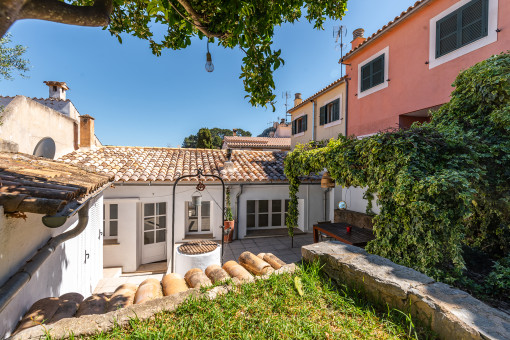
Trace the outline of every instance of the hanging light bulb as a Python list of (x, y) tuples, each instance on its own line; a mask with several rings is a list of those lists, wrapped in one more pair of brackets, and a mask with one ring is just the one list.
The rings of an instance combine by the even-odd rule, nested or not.
[(209, 40), (207, 43), (207, 48), (206, 61), (205, 68), (207, 72), (213, 72), (214, 70), (214, 64), (213, 66), (211, 55), (209, 51)]

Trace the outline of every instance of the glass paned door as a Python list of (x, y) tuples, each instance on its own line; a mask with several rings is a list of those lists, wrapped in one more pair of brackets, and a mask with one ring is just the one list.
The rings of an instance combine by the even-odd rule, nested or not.
[(167, 221), (166, 202), (159, 202), (155, 203), (143, 203), (143, 210), (142, 251), (142, 262), (146, 263), (163, 260), (166, 256), (166, 241)]

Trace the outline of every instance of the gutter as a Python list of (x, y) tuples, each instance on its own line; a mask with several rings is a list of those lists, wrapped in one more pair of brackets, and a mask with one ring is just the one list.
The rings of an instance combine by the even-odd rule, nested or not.
[(94, 195), (89, 197), (79, 206), (70, 213), (65, 215), (58, 214), (51, 216), (42, 216), (42, 222), (46, 227), (53, 228), (61, 227), (68, 219), (78, 213), (78, 222), (75, 228), (57, 236), (49, 239), (45, 246), (39, 249), (36, 254), (21, 267), (4, 285), (0, 287), (0, 314), (12, 300), (32, 278), (43, 264), (55, 251), (62, 243), (79, 235), (84, 231), (88, 223), (89, 218), (88, 213), (90, 201), (106, 188), (110, 184), (106, 185)]
[(347, 81), (351, 78), (346, 78), (346, 91), (345, 110), (345, 135), (347, 138), (348, 134), (348, 121), (349, 113), (348, 109), (349, 107), (348, 103), (349, 97), (349, 81)]

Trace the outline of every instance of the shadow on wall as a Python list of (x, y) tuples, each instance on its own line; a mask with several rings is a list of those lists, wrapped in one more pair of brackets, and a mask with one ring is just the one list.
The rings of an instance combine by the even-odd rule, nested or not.
[[(6, 308), (0, 314), (0, 339), (9, 336), (16, 327), (23, 316), (34, 303), (42, 298), (51, 297), (57, 297), (66, 292), (64, 287), (62, 287), (64, 269), (69, 267), (70, 262), (66, 255), (65, 245), (61, 245), (41, 267), (26, 285), (16, 295)], [(72, 280), (73, 283), (79, 282)]]

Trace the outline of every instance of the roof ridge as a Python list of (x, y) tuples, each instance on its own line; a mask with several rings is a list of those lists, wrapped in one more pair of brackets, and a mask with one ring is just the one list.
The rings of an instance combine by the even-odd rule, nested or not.
[(333, 86), (340, 83), (346, 79), (347, 79), (347, 75), (345, 75), (334, 81), (323, 88), (314, 94), (310, 96), (304, 100), (299, 104), (293, 107), (286, 112), (289, 112), (294, 111), (294, 110), (303, 106), (307, 104), (309, 100), (321, 94)]

